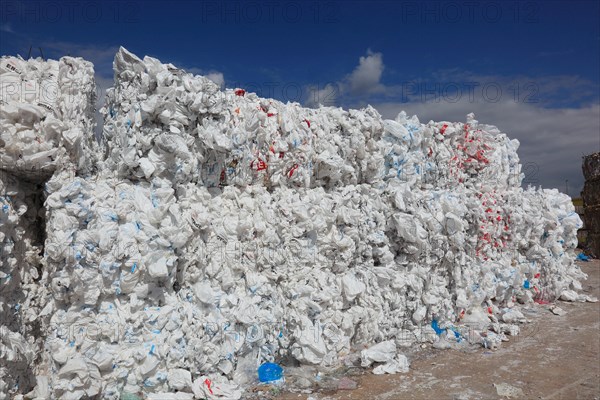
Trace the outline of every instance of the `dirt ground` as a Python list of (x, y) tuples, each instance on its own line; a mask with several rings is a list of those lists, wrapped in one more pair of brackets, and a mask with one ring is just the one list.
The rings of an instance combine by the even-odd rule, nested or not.
[[(368, 372), (349, 377), (358, 383), (356, 390), (340, 390), (336, 392), (307, 394), (285, 393), (273, 396), (273, 392), (258, 397), (287, 400), (304, 400), (309, 398), (321, 400), (337, 400), (450, 399), (500, 399), (494, 384), (505, 383), (522, 390), (522, 394), (512, 398), (568, 400), (600, 399), (600, 303), (570, 303), (559, 301), (558, 305), (568, 313), (560, 317), (551, 313), (548, 305), (538, 305), (522, 312), (532, 322), (522, 326), (522, 334), (505, 343), (496, 352), (480, 348), (470, 348), (463, 350), (440, 350), (428, 349), (409, 355), (411, 366), (410, 373), (378, 376)], [(583, 284), (583, 293), (600, 298), (600, 260), (579, 264), (589, 277)]]

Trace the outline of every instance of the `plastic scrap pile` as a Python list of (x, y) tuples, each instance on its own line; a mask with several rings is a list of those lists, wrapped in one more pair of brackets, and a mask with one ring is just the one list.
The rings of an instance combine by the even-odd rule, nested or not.
[(371, 107), (363, 111), (328, 108), (314, 110), (261, 98), (242, 89), (221, 91), (216, 84), (204, 77), (187, 74), (169, 64), (164, 65), (154, 58), (145, 57), (143, 61), (127, 51), (120, 51), (115, 58), (115, 88), (107, 93), (107, 104), (103, 111), (106, 116), (104, 134), (110, 154), (105, 164), (106, 169), (118, 171), (120, 177), (150, 179), (154, 177), (163, 177), (177, 183), (194, 182), (209, 187), (224, 185), (243, 186), (254, 183), (268, 187), (285, 186), (335, 186), (373, 181), (384, 161), (377, 144), (383, 132), (383, 123), (378, 113)]
[(98, 151), (98, 144), (93, 135), (89, 135), (95, 124), (95, 91), (93, 64), (80, 58), (62, 57), (59, 61), (35, 59), (25, 60), (15, 57), (1, 57), (0, 63), (0, 142), (2, 149), (0, 156), (0, 167), (22, 176), (35, 179), (43, 175), (50, 176), (56, 167), (71, 162), (83, 172), (87, 172), (96, 162)]
[[(574, 261), (577, 228), (582, 225), (568, 197), (555, 190), (522, 189), (517, 141), (469, 116), (467, 123), (431, 122), (424, 124), (402, 113), (394, 120), (383, 120), (373, 108), (347, 111), (328, 107), (313, 109), (260, 98), (241, 89), (220, 91), (212, 82), (146, 56), (143, 60), (121, 48), (114, 59), (115, 87), (107, 94), (103, 137), (106, 154), (93, 166), (79, 164), (77, 178), (61, 169), (46, 184), (46, 236), (42, 276), (26, 297), (41, 299), (32, 318), (40, 323), (45, 350), (32, 364), (38, 383), (32, 396), (75, 399), (101, 395), (108, 399), (142, 392), (145, 398), (240, 398), (244, 387), (266, 374), (264, 365), (308, 366), (328, 371), (344, 365), (374, 366), (374, 373), (407, 372), (408, 362), (400, 348), (433, 341), (438, 348), (465, 341), (493, 348), (520, 330), (518, 324), (525, 320), (517, 304), (556, 300), (593, 300), (577, 293), (584, 275)], [(14, 231), (18, 217), (2, 218), (2, 232)], [(7, 385), (11, 395), (20, 391)]]
[(95, 89), (92, 64), (80, 58), (64, 57), (59, 61), (35, 59), (25, 60), (15, 57), (1, 57), (0, 62), (0, 322), (0, 397), (4, 398), (16, 388), (26, 388), (35, 383), (33, 371), (35, 355), (43, 349), (44, 341), (40, 335), (41, 319), (39, 314), (44, 298), (37, 294), (44, 289), (40, 282), (44, 273), (41, 265), (44, 237), (44, 216), (39, 214), (44, 199), (39, 184), (52, 175), (55, 170), (71, 164), (85, 173), (96, 163), (98, 144), (90, 133), (94, 125)]
[(38, 313), (41, 299), (36, 296), (38, 286), (35, 282), (41, 278), (39, 268), (41, 259), (40, 252), (43, 245), (36, 235), (39, 230), (36, 226), (36, 212), (35, 185), (23, 182), (0, 170), (0, 394), (5, 393), (19, 383), (25, 386), (35, 382), (31, 374), (34, 353), (42, 349), (43, 339), (35, 336), (39, 329)]

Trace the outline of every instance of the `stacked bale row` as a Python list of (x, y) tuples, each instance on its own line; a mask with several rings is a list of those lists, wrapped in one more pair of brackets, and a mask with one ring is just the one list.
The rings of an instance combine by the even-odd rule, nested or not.
[[(524, 319), (517, 304), (565, 297), (586, 300), (575, 292), (585, 276), (572, 260), (580, 221), (568, 197), (555, 190), (522, 190), (517, 141), (469, 116), (466, 123), (432, 122), (425, 124), (401, 112), (395, 120), (383, 120), (374, 108), (347, 111), (329, 107), (310, 109), (259, 97), (242, 89), (222, 91), (206, 78), (192, 75), (150, 57), (141, 59), (121, 48), (114, 59), (115, 88), (107, 93), (103, 142), (108, 153), (97, 152), (88, 127), (82, 127), (82, 137), (45, 124), (53, 121), (30, 104), (16, 103), (5, 116), (3, 136), (10, 145), (1, 154), (10, 165), (41, 159), (54, 175), (46, 184), (45, 244), (42, 274), (31, 272), (33, 283), (18, 302), (22, 314), (39, 325), (40, 358), (25, 361), (38, 381), (33, 397), (76, 399), (98, 396), (115, 399), (127, 393), (141, 393), (146, 398), (240, 398), (242, 386), (256, 379), (256, 366), (265, 361), (315, 365), (324, 370), (361, 359), (363, 367), (379, 362), (376, 372), (405, 372), (407, 359), (397, 352), (397, 347), (437, 340), (443, 331), (447, 343), (460, 341), (495, 346), (520, 330), (515, 323)], [(4, 255), (21, 232), (35, 231), (22, 206), (33, 189), (6, 184), (8, 213), (0, 219)], [(28, 388), (15, 378), (7, 379), (3, 391), (8, 398)], [(0, 266), (12, 274), (23, 265), (16, 257), (2, 257)], [(7, 351), (14, 351), (16, 336), (9, 333), (1, 337)], [(61, 159), (72, 168), (59, 168), (48, 155), (65, 154)], [(85, 115), (88, 96), (84, 90), (76, 107)], [(32, 139), (27, 147), (20, 146), (20, 138)], [(32, 136), (41, 129), (47, 136)]]
[(44, 348), (43, 325), (46, 291), (43, 283), (45, 272), (43, 254), (46, 227), (43, 207), (44, 197), (44, 182), (57, 170), (68, 169), (73, 173), (78, 169), (82, 172), (89, 172), (101, 154), (93, 133), (95, 122), (95, 89), (93, 64), (80, 58), (64, 57), (59, 60), (25, 59), (18, 57), (0, 57), (0, 399), (14, 398), (15, 393), (25, 393), (34, 387)]
[(600, 152), (584, 156), (583, 165), (583, 172), (585, 180), (584, 190), (583, 188), (582, 196), (584, 203), (584, 213), (585, 225), (587, 232), (586, 245), (588, 253), (595, 257), (600, 257)]

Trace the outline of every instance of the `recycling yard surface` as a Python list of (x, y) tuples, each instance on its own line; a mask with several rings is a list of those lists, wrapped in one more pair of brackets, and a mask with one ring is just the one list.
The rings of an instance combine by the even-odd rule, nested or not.
[[(376, 375), (366, 372), (348, 377), (359, 384), (355, 390), (341, 390), (330, 392), (307, 394), (287, 393), (271, 398), (284, 400), (305, 399), (331, 400), (354, 399), (390, 400), (400, 399), (496, 399), (509, 397), (499, 395), (495, 385), (507, 384), (517, 389), (513, 398), (566, 400), (575, 399), (600, 399), (600, 303), (572, 303), (557, 301), (557, 305), (565, 311), (565, 315), (559, 316), (550, 312), (551, 305), (537, 305), (522, 311), (531, 322), (522, 326), (521, 334), (494, 351), (468, 346), (460, 350), (438, 350), (429, 348), (409, 354), (411, 369), (407, 374), (385, 375)], [(583, 282), (583, 293), (597, 297), (600, 293), (600, 260), (579, 263), (589, 278)]]

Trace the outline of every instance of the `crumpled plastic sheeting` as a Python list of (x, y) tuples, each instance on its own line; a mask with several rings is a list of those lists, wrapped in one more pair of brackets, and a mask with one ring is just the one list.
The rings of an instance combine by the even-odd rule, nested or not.
[(40, 348), (44, 340), (35, 334), (39, 327), (35, 319), (40, 309), (40, 299), (36, 297), (37, 289), (37, 282), (40, 273), (37, 268), (41, 259), (38, 238), (33, 236), (36, 231), (34, 227), (36, 210), (32, 196), (35, 192), (31, 184), (23, 182), (0, 170), (0, 399), (12, 398), (18, 388), (25, 389), (34, 385), (31, 368), (36, 353)]
[(523, 218), (516, 221), (520, 229), (516, 230), (511, 238), (515, 245), (531, 264), (529, 277), (533, 276), (534, 298), (541, 300), (554, 300), (569, 288), (581, 291), (582, 287), (579, 281), (587, 277), (574, 262), (575, 252), (577, 245), (577, 230), (582, 227), (582, 222), (575, 210), (570, 197), (561, 193), (556, 189), (535, 190), (529, 189), (524, 192), (522, 202), (516, 205), (519, 212), (514, 214), (516, 218)]
[(309, 109), (294, 103), (284, 104), (275, 100), (263, 99), (239, 89), (220, 91), (218, 86), (206, 78), (190, 74), (150, 57), (140, 59), (121, 47), (114, 60), (115, 88), (108, 91), (106, 104), (102, 111), (105, 116), (104, 139), (109, 150), (109, 156), (105, 163), (107, 169), (118, 171), (120, 176), (141, 178), (164, 177), (177, 183), (197, 182), (209, 187), (232, 185), (244, 186), (255, 183), (270, 187), (283, 186), (335, 186), (375, 181), (382, 174), (383, 158), (377, 143), (384, 130), (381, 117), (373, 108), (346, 111), (337, 108)]
[(517, 150), (519, 146), (518, 139), (511, 140), (495, 126), (480, 124), (471, 113), (467, 117), (467, 123), (435, 122), (431, 121), (426, 124), (421, 124), (416, 116), (409, 117), (402, 111), (395, 120), (384, 120), (385, 133), (381, 143), (385, 157), (385, 179), (399, 180), (424, 189), (451, 188), (457, 185), (473, 190), (488, 191), (495, 189), (505, 189), (519, 186), (522, 178)]
[[(395, 349), (382, 360), (367, 356), (366, 363), (379, 362), (376, 373), (405, 372), (408, 363), (395, 348), (436, 338), (428, 323), (435, 318), (455, 338), (450, 328), (482, 320), (481, 332), (497, 321), (500, 333), (513, 332), (519, 319), (508, 314), (517, 298), (531, 302), (537, 295), (534, 288), (557, 295), (583, 277), (568, 254), (577, 226), (566, 197), (557, 192), (513, 189), (496, 196), (496, 208), (504, 215), (520, 207), (531, 211), (511, 226), (510, 231), (521, 232), (519, 247), (495, 247), (478, 253), (481, 220), (490, 214), (480, 195), (461, 187), (434, 191), (412, 190), (408, 184), (394, 180), (383, 190), (370, 185), (346, 186), (335, 190), (280, 188), (271, 192), (262, 186), (226, 187), (214, 198), (207, 188), (190, 184), (180, 186), (175, 194), (166, 180), (134, 183), (116, 179), (99, 179), (96, 183), (78, 178), (67, 184), (58, 176), (48, 184), (49, 225), (62, 225), (48, 237), (46, 250), (52, 291), (46, 344), (50, 384), (58, 398), (76, 398), (102, 393), (111, 398), (121, 391), (159, 393), (177, 390), (199, 392), (186, 376), (169, 379), (170, 370), (185, 369), (194, 378), (210, 373), (210, 380), (241, 384), (252, 381), (258, 360), (277, 360), (291, 357), (303, 364), (335, 367), (364, 344), (385, 342)], [(468, 339), (492, 347), (492, 335)], [(535, 219), (540, 231), (527, 232)], [(566, 234), (569, 244), (555, 241)], [(546, 231), (547, 240), (535, 239)], [(527, 290), (522, 284), (528, 279), (531, 285)], [(561, 251), (552, 253), (557, 242)]]
[(93, 64), (80, 58), (63, 57), (59, 60), (24, 59), (15, 57), (1, 57), (0, 63), (0, 168), (30, 179), (43, 180), (51, 175), (56, 167), (70, 162), (83, 172), (88, 172), (95, 164), (100, 155), (100, 147), (94, 136), (96, 96)]
[(76, 399), (98, 395), (115, 399), (127, 393), (140, 393), (149, 398), (239, 398), (243, 386), (256, 380), (256, 369), (262, 362), (288, 360), (325, 369), (345, 363), (357, 354), (378, 373), (405, 372), (409, 365), (399, 348), (432, 341), (440, 349), (464, 340), (494, 349), (525, 320), (516, 304), (570, 297), (585, 276), (573, 261), (579, 220), (568, 197), (555, 190), (522, 189), (516, 141), (468, 115), (466, 124), (445, 122), (423, 124), (401, 113), (394, 121), (384, 120), (371, 108), (347, 111), (333, 108), (307, 109), (260, 98), (240, 90), (220, 92), (214, 83), (148, 57), (141, 60), (122, 48), (115, 57), (115, 88), (108, 96), (104, 133), (108, 156), (98, 164), (99, 174), (76, 178), (61, 170), (47, 183), (47, 235), (42, 279), (35, 294), (44, 308), (35, 314), (41, 323), (45, 349), (35, 367), (38, 383), (32, 396)]
[(107, 103), (101, 112), (105, 115), (104, 136), (110, 155), (105, 165), (109, 170), (117, 170), (122, 177), (149, 178), (153, 176), (165, 177), (177, 183), (196, 182), (209, 187), (232, 185), (262, 184), (268, 187), (287, 186), (296, 187), (335, 186), (363, 183), (374, 183), (387, 178), (396, 178), (432, 188), (441, 186), (450, 187), (459, 183), (474, 189), (518, 186), (521, 179), (519, 160), (517, 155), (518, 141), (509, 139), (494, 126), (481, 125), (470, 115), (466, 124), (445, 122), (420, 124), (417, 118), (400, 114), (395, 121), (384, 121), (373, 107), (347, 111), (338, 108), (322, 107), (317, 110), (305, 108), (296, 103), (283, 103), (270, 99), (262, 99), (241, 89), (220, 91), (217, 85), (204, 77), (188, 74), (170, 64), (162, 64), (151, 56), (141, 59), (121, 48), (114, 59), (115, 88), (108, 92)]
[[(307, 314), (307, 307), (315, 307), (308, 315), (320, 313), (320, 306), (308, 296), (329, 281), (337, 287), (320, 302), (324, 305), (333, 303), (339, 311), (345, 303), (334, 299), (343, 287), (348, 299), (356, 298), (365, 288), (349, 271), (342, 282), (335, 273), (320, 273), (327, 282), (299, 282), (298, 272), (318, 272), (341, 246), (352, 248), (360, 233), (356, 228), (349, 239), (338, 238), (336, 218), (343, 218), (344, 206), (334, 212), (328, 207), (336, 208), (334, 197), (321, 189), (310, 190), (313, 206), (308, 210), (299, 196), (290, 204), (291, 188), (274, 197), (262, 186), (250, 187), (247, 193), (231, 186), (223, 195), (213, 199), (206, 189), (191, 185), (180, 189), (176, 205), (172, 189), (159, 179), (136, 185), (116, 180), (91, 183), (79, 178), (61, 186), (62, 177), (56, 176), (48, 185), (49, 225), (59, 227), (54, 233), (49, 233), (46, 249), (50, 298), (44, 313), (52, 316), (47, 323), (47, 352), (51, 386), (58, 397), (78, 398), (98, 393), (117, 394), (127, 377), (127, 389), (154, 391), (176, 389), (166, 377), (172, 368), (187, 368), (195, 377), (207, 372), (232, 377), (244, 366), (243, 359), (258, 360), (258, 353), (271, 357), (291, 351), (299, 360), (319, 365), (327, 355), (333, 365), (339, 349), (349, 349), (349, 337), (340, 337), (345, 343), (336, 347), (313, 341), (313, 321)], [(311, 212), (320, 226), (311, 229), (328, 235), (335, 241), (319, 255), (323, 265), (315, 267), (313, 258), (302, 253), (308, 238), (296, 238), (303, 232), (295, 226), (297, 217), (310, 224)], [(260, 211), (271, 203), (282, 210), (267, 220), (289, 218), (290, 227), (278, 235), (271, 223), (268, 232)], [(354, 252), (349, 249), (337, 268), (346, 270)], [(243, 244), (252, 253), (245, 262), (235, 253)], [(354, 188), (347, 188), (341, 201), (352, 201)], [(304, 257), (296, 268), (283, 257)], [(257, 236), (261, 241), (258, 249), (250, 249)], [(72, 381), (74, 367), (79, 377), (77, 386)], [(102, 333), (90, 338), (90, 326)], [(347, 321), (345, 328), (354, 332), (353, 321)], [(364, 310), (363, 306), (353, 311), (356, 319)], [(172, 220), (174, 231), (168, 232), (167, 220)], [(192, 231), (195, 237), (182, 249)], [(291, 254), (276, 254), (282, 247)], [(327, 212), (318, 205), (327, 201)], [(335, 317), (341, 321), (344, 314), (338, 311)], [(283, 336), (282, 325), (291, 331)], [(306, 292), (297, 293), (300, 283)], [(376, 320), (368, 325), (375, 330)], [(364, 244), (360, 251), (370, 251)], [(269, 266), (279, 269), (269, 273)], [(255, 265), (264, 261), (267, 266)]]
[[(162, 356), (165, 336), (159, 336), (159, 341), (154, 342), (156, 333), (161, 331), (171, 316), (168, 304), (174, 301), (174, 286), (178, 256), (177, 252), (187, 241), (191, 233), (176, 201), (170, 183), (160, 179), (135, 185), (128, 181), (74, 178), (65, 183), (65, 177), (57, 173), (47, 185), (48, 224), (56, 228), (47, 238), (45, 259), (47, 271), (48, 302), (42, 314), (46, 315), (46, 359), (49, 366), (49, 380), (54, 394), (61, 398), (79, 398), (101, 393), (109, 397), (118, 396), (119, 390), (111, 384), (133, 372), (138, 367), (140, 384), (149, 376), (155, 376), (152, 358), (157, 362)], [(153, 384), (147, 381), (146, 385), (160, 385), (160, 380)], [(137, 365), (136, 360), (147, 361), (142, 365)], [(78, 375), (77, 385), (71, 380)], [(172, 338), (175, 348), (177, 339)]]

